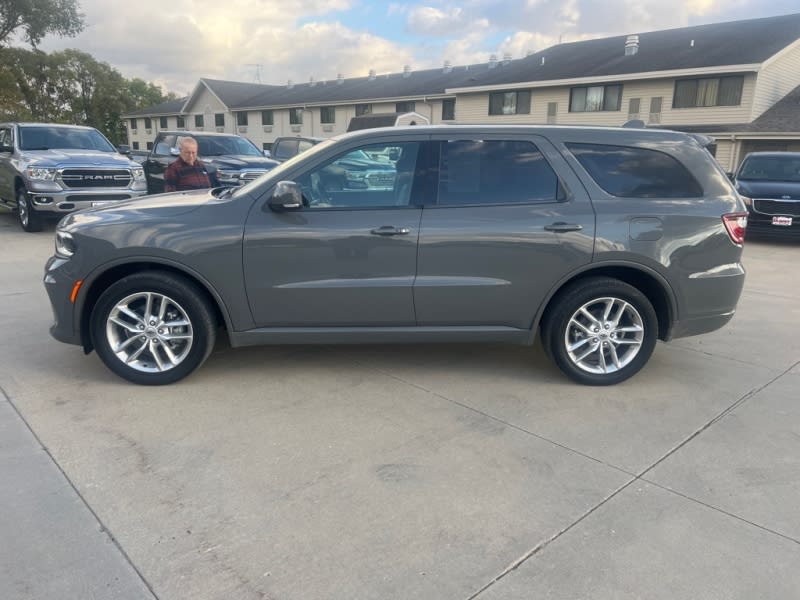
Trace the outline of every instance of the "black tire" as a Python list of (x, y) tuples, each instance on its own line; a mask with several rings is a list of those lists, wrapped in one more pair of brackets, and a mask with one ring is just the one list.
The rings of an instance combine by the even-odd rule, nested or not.
[(638, 372), (650, 358), (658, 338), (658, 320), (652, 305), (646, 296), (635, 287), (616, 279), (605, 277), (591, 277), (573, 283), (560, 292), (551, 302), (542, 322), (542, 341), (547, 353), (559, 368), (574, 381), (587, 385), (611, 385), (624, 381)]
[(16, 200), (18, 221), (23, 230), (27, 232), (38, 232), (42, 230), (43, 226), (43, 220), (41, 216), (35, 209), (25, 188), (20, 186), (16, 191)]
[(163, 272), (153, 271), (130, 275), (110, 285), (100, 297), (91, 314), (90, 327), (92, 342), (100, 358), (111, 371), (131, 382), (144, 385), (162, 385), (175, 382), (189, 375), (207, 359), (213, 348), (216, 338), (216, 328), (213, 313), (204, 293), (197, 285), (182, 277)]

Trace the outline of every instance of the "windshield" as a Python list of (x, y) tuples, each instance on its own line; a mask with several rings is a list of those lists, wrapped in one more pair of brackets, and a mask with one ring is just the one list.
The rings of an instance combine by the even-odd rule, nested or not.
[(236, 188), (232, 195), (237, 196), (249, 193), (255, 188), (260, 186), (267, 181), (274, 183), (283, 179), (283, 175), (288, 171), (292, 169), (299, 160), (305, 160), (312, 157), (321, 151), (323, 151), (336, 142), (331, 139), (314, 145), (312, 148), (289, 159), (257, 178), (240, 187)]
[(203, 156), (240, 155), (255, 156), (263, 156), (263, 153), (251, 142), (245, 138), (233, 136), (227, 137), (222, 136), (216, 137), (203, 137), (197, 136), (198, 148), (198, 155)]
[(92, 129), (82, 129), (66, 127), (49, 126), (45, 127), (38, 126), (34, 127), (19, 127), (20, 150), (76, 149), (94, 150), (106, 152), (117, 152), (111, 144), (99, 131)]
[(744, 180), (762, 180), (781, 181), (800, 182), (800, 154), (788, 154), (785, 156), (774, 155), (770, 156), (750, 156), (746, 158), (739, 172), (737, 179)]

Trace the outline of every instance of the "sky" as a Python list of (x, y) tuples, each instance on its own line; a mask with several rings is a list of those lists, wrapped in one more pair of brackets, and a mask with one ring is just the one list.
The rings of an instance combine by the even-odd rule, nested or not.
[(401, 72), (407, 64), (412, 70), (440, 67), (447, 61), (456, 66), (488, 61), (491, 55), (519, 58), (558, 43), (703, 24), (786, 14), (800, 11), (797, 0), (432, 0), (400, 3), (371, 0), (140, 0), (79, 0), (80, 10), (85, 16), (86, 29), (73, 39), (48, 36), (38, 47), (47, 52), (75, 47), (112, 66), (126, 78), (142, 78), (180, 96), (190, 94), (200, 78), (283, 85), (289, 80), (298, 83), (367, 75), (371, 69), (378, 73)]

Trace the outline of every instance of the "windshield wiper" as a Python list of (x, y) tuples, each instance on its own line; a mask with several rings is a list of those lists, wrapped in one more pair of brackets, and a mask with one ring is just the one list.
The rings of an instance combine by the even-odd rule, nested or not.
[(23, 151), (28, 150), (35, 151), (44, 150), (48, 150), (51, 148), (44, 146), (41, 146), (37, 147), (28, 147), (22, 148)]

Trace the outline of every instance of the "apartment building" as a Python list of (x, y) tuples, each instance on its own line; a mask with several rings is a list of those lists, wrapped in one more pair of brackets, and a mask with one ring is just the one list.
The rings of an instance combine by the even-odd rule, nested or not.
[(201, 79), (188, 97), (124, 115), (133, 148), (145, 149), (159, 129), (175, 129), (234, 132), (245, 136), (266, 149), (276, 137), (291, 135), (327, 137), (345, 132), (351, 117), (364, 114), (417, 112), (433, 123), (487, 123), (619, 126), (630, 120), (640, 120), (647, 126), (702, 133), (714, 137), (716, 158), (725, 169), (733, 170), (746, 153), (757, 150), (800, 150), (800, 13), (788, 15), (633, 34), (557, 45), (518, 59), (492, 57), (487, 63), (457, 66), (446, 63), (440, 68), (415, 71), (406, 65), (401, 72), (350, 78), (270, 85)]

